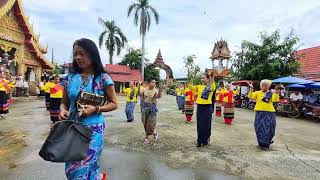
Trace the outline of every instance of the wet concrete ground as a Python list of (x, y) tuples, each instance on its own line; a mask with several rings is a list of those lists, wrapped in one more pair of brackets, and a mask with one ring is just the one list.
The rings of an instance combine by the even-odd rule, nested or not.
[[(195, 147), (196, 131), (196, 124), (185, 124), (183, 114), (176, 110), (175, 98), (171, 96), (164, 96), (159, 102), (159, 110), (157, 126), (160, 133), (160, 140), (149, 145), (143, 145), (143, 128), (140, 121), (139, 105), (137, 106), (135, 115), (137, 120), (132, 123), (126, 123), (123, 111), (125, 103), (124, 98), (120, 97), (120, 107), (117, 111), (106, 114), (107, 126), (105, 140), (106, 144), (101, 161), (102, 169), (107, 170), (111, 180), (172, 180), (184, 180), (243, 179), (320, 179), (320, 124), (300, 119), (292, 119), (281, 117), (277, 117), (277, 127), (275, 141), (271, 151), (263, 152), (255, 148), (256, 142), (253, 126), (254, 112), (237, 108), (236, 117), (233, 126), (226, 126), (220, 118), (215, 118), (210, 146), (200, 149)], [(45, 109), (43, 99), (31, 97), (27, 99), (19, 99), (11, 107), (11, 112), (4, 119), (0, 119), (1, 124), (0, 131), (0, 179), (31, 179), (65, 179), (64, 172), (64, 165), (44, 161), (38, 156), (38, 152), (47, 135), (50, 124), (48, 114)]]
[[(0, 179), (6, 179), (19, 180), (23, 179), (30, 180), (39, 179), (48, 180), (53, 179), (55, 180), (66, 179), (64, 173), (64, 165), (62, 164), (47, 162), (41, 159), (38, 155), (39, 150), (47, 135), (50, 124), (48, 114), (45, 109), (43, 103), (43, 99), (32, 97), (27, 99), (17, 99), (15, 103), (11, 106), (10, 114), (6, 115), (5, 119), (0, 120), (2, 125), (0, 128), (0, 143), (5, 144), (0, 149), (1, 160), (0, 169)], [(121, 150), (120, 148), (106, 146), (101, 159), (101, 168), (107, 171), (111, 180), (181, 180), (211, 180), (220, 179), (227, 180), (240, 179), (240, 177), (232, 175), (228, 175), (224, 172), (211, 170), (184, 168), (174, 169), (168, 166), (165, 162), (161, 162), (159, 158), (147, 153)], [(111, 114), (113, 120), (108, 121), (108, 130), (112, 129), (111, 124), (116, 124), (122, 120), (122, 113), (119, 111)], [(106, 136), (107, 141), (110, 139)]]

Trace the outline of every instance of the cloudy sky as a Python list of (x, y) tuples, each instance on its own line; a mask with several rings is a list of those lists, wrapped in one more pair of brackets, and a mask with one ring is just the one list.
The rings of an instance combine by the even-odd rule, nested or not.
[[(320, 0), (314, 0), (218, 0), (150, 0), (151, 5), (157, 9), (160, 15), (160, 25), (153, 24), (146, 38), (147, 58), (151, 60), (155, 59), (157, 52), (160, 47), (164, 59), (167, 64), (172, 67), (175, 77), (183, 77), (185, 73), (183, 69), (183, 57), (194, 54), (198, 57), (196, 61), (202, 69), (212, 66), (209, 57), (214, 45), (214, 42), (222, 38), (228, 41), (230, 51), (238, 50), (242, 40), (258, 41), (258, 36), (261, 31), (271, 32), (278, 29), (285, 36), (292, 28), (300, 39), (301, 48), (316, 46), (320, 46)], [(99, 35), (104, 29), (97, 21), (98, 17), (105, 19), (113, 19), (126, 35), (129, 41), (129, 46), (139, 48), (141, 43), (138, 28), (133, 25), (133, 18), (127, 18), (127, 7), (136, 0), (45, 0), (25, 0), (24, 3), (26, 14), (31, 17), (31, 22), (33, 22), (35, 31), (41, 33), (41, 41), (44, 45), (48, 43), (50, 48), (54, 48), (55, 56), (55, 60), (61, 63), (71, 61), (72, 44), (77, 38), (86, 37), (93, 39), (97, 43)], [(105, 49), (100, 50), (104, 63), (108, 63), (108, 57)], [(124, 55), (120, 55), (119, 57), (115, 57), (115, 61), (119, 62)], [(51, 55), (46, 56), (51, 60)], [(52, 54), (50, 49), (48, 54)]]

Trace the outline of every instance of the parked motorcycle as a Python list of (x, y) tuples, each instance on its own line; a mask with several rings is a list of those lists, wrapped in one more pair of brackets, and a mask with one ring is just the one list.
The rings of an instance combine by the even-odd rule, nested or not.
[(302, 107), (302, 112), (305, 118), (306, 118), (310, 120), (320, 121), (320, 107), (313, 104), (307, 103), (305, 103), (303, 109)]
[(291, 118), (297, 118), (301, 116), (301, 115), (303, 104), (301, 105), (299, 110), (297, 111), (293, 108), (291, 104), (289, 99), (287, 98), (283, 98), (285, 99), (280, 99), (276, 106), (277, 113), (280, 114), (286, 115)]
[(234, 97), (235, 103), (235, 107), (241, 107), (243, 99), (243, 96), (242, 98), (243, 95), (237, 95), (235, 96)]

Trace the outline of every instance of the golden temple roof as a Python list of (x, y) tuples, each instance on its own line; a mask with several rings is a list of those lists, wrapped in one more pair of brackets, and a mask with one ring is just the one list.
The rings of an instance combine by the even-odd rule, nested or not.
[(40, 35), (35, 34), (33, 29), (33, 25), (30, 24), (29, 19), (25, 14), (22, 3), (22, 0), (0, 0), (0, 18), (14, 8), (17, 12), (16, 15), (20, 21), (19, 23), (26, 36), (26, 37), (30, 37), (28, 39), (26, 38), (25, 44), (31, 45), (32, 49), (36, 52), (36, 56), (43, 61), (43, 62), (47, 68), (51, 69), (54, 67), (44, 56), (44, 54), (46, 54), (48, 50), (48, 46), (45, 47), (45, 48), (41, 46), (39, 41)]

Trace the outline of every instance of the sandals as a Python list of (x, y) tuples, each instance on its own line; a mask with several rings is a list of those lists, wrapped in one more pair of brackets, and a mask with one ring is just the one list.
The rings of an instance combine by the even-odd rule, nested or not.
[(145, 138), (144, 140), (144, 144), (149, 144), (150, 143), (149, 139)]
[(101, 180), (108, 180), (108, 176), (106, 172), (102, 172), (101, 175)]

